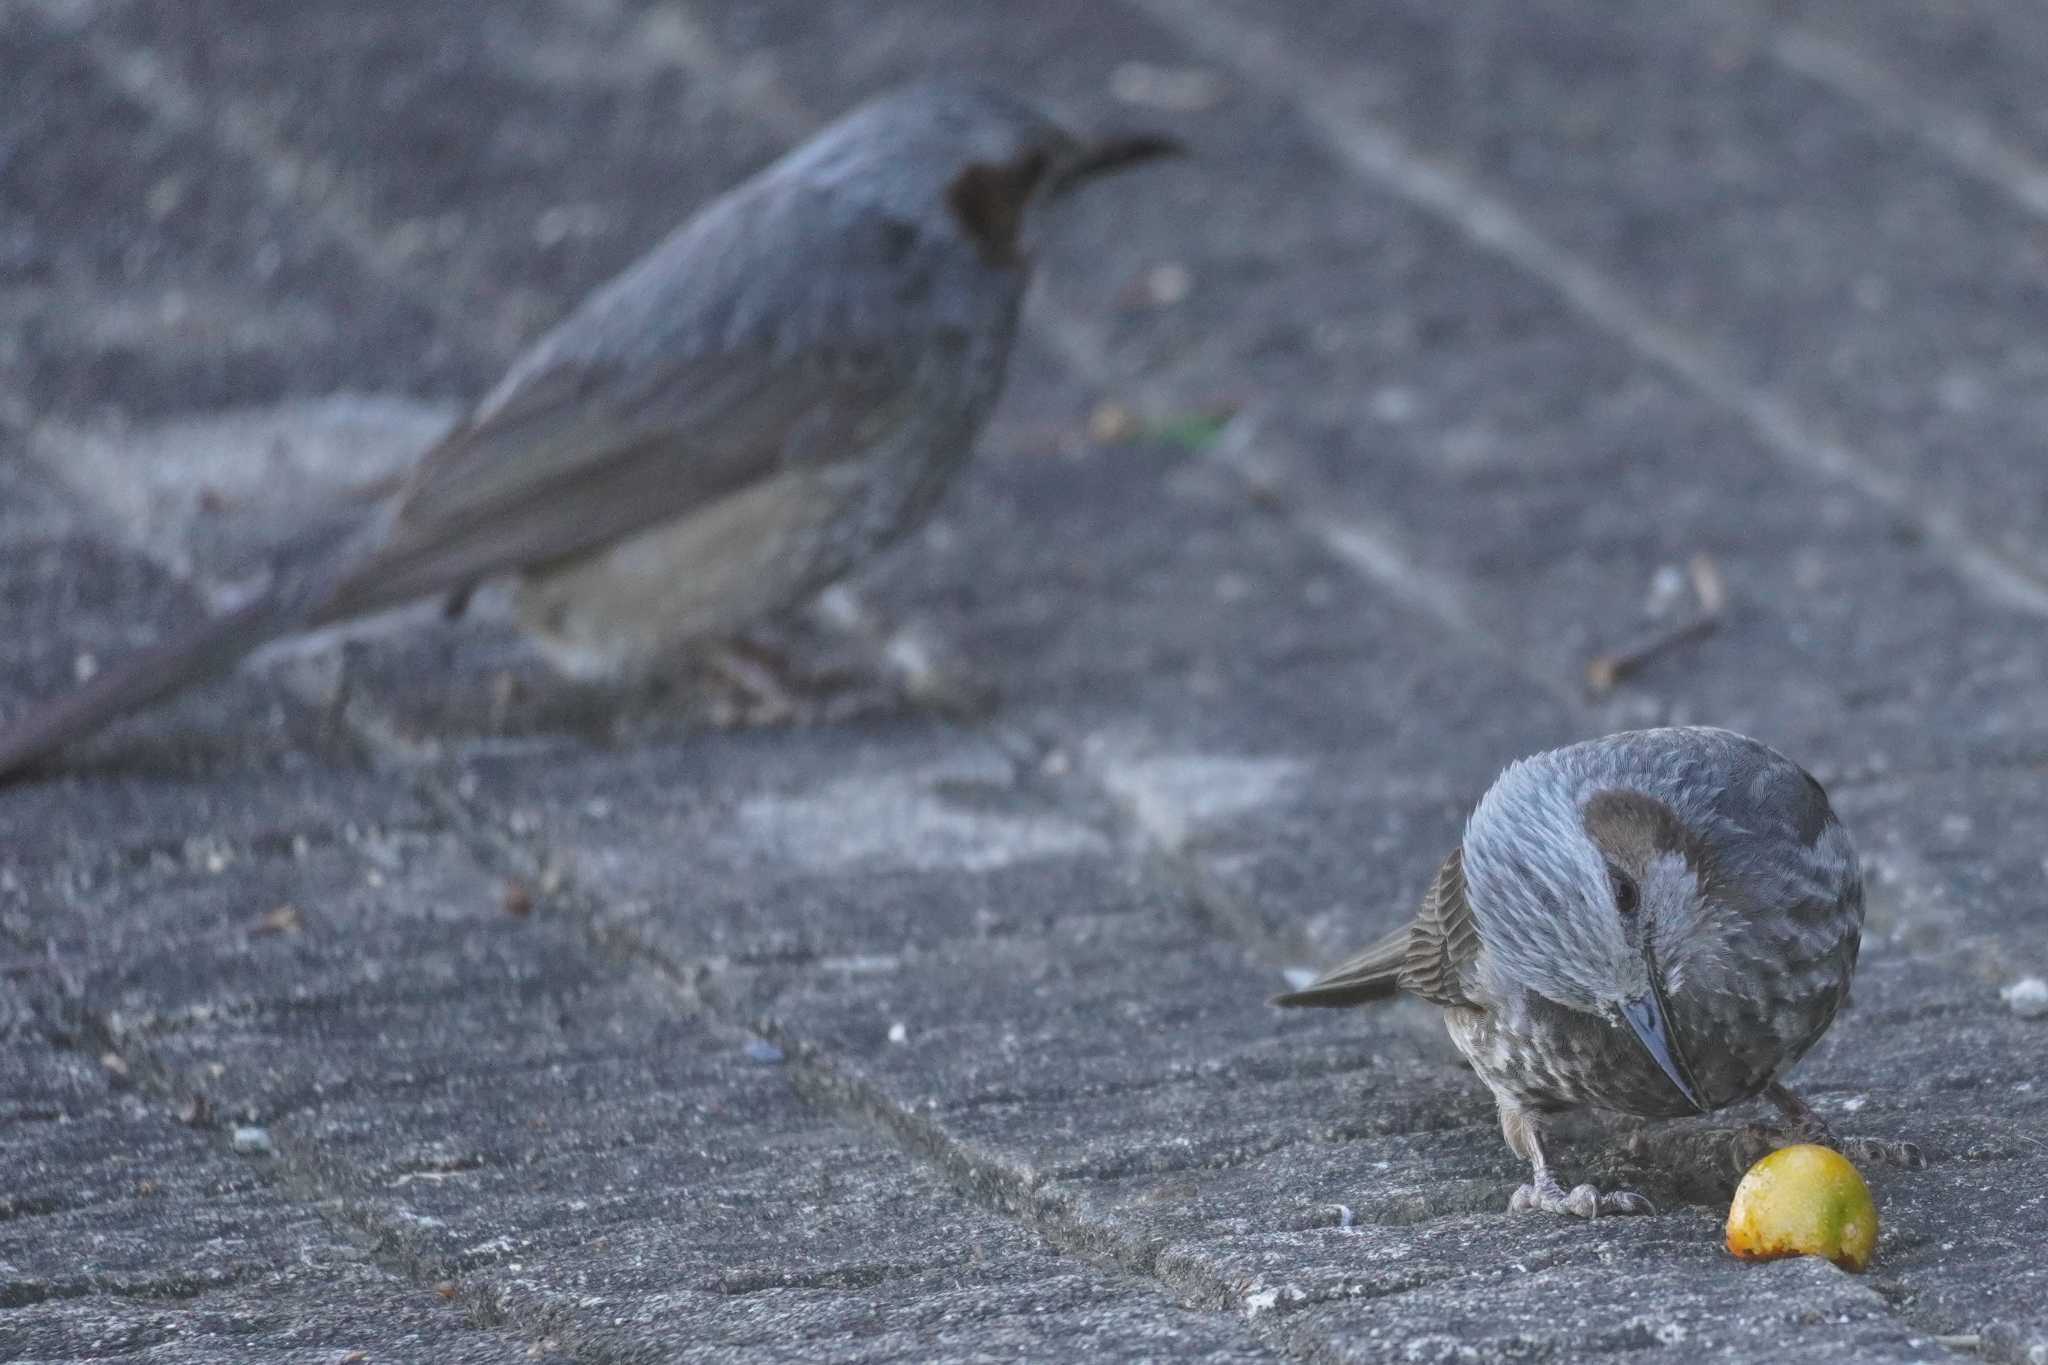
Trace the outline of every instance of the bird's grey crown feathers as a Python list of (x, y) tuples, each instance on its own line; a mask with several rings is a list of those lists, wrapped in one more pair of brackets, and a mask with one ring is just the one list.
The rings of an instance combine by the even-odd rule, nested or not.
[(767, 170), (766, 179), (796, 181), (861, 196), (907, 217), (919, 216), (942, 199), (946, 186), (970, 163), (1006, 164), (1035, 149), (1062, 158), (1077, 146), (1071, 134), (1031, 104), (997, 87), (965, 81), (931, 80), (890, 91), (856, 108), (815, 138), (795, 148)]

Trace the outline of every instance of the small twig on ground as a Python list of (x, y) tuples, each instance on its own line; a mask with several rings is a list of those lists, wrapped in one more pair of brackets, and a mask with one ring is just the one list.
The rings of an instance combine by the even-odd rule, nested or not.
[(1608, 693), (1621, 681), (1676, 647), (1710, 635), (1718, 626), (1726, 608), (1726, 588), (1717, 565), (1708, 554), (1695, 554), (1688, 565), (1688, 574), (1697, 604), (1695, 611), (1675, 622), (1661, 626), (1621, 649), (1598, 655), (1586, 665), (1586, 678), (1589, 689), (1597, 697)]

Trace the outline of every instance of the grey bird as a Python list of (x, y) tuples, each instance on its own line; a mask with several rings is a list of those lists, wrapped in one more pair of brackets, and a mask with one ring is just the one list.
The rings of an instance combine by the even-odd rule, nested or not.
[(480, 581), (513, 574), (517, 615), (553, 658), (579, 675), (639, 667), (801, 603), (922, 522), (971, 448), (1001, 389), (1032, 264), (1028, 227), (1035, 213), (1092, 177), (1179, 150), (1159, 135), (1077, 136), (1023, 100), (992, 87), (934, 82), (896, 90), (860, 107), (706, 207), (530, 347), (467, 419), (424, 453), (394, 496), (362, 524), (279, 563), (255, 599), (124, 662), (0, 731), (0, 776), (14, 771), (115, 718), (229, 666), (266, 640), (442, 593), (460, 601)]
[[(1415, 917), (1277, 1005), (1348, 1007), (1408, 993), (1443, 1007), (1450, 1037), (1494, 1095), (1507, 1144), (1532, 1166), (1532, 1180), (1515, 1191), (1509, 1208), (1589, 1216), (1652, 1211), (1649, 1200), (1631, 1190), (1563, 1189), (1544, 1150), (1544, 1117), (1580, 1105), (1657, 1119), (1713, 1111), (1762, 1094), (1786, 1112), (1803, 1140), (1836, 1143), (1826, 1125), (1779, 1078), (1824, 1035), (1848, 995), (1860, 944), (1864, 894), (1856, 854), (1821, 785), (1801, 767), (1762, 743), (1726, 730), (1690, 726), (1620, 733), (1540, 754), (1507, 767), (1470, 813), (1461, 844), (1444, 859)], [(1873, 1144), (1887, 1158), (1917, 1165), (1911, 1144)]]

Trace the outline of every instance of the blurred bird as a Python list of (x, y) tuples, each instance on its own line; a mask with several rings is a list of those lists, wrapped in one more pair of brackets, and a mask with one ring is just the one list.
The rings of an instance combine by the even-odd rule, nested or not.
[(1031, 215), (1094, 177), (1180, 149), (1158, 135), (1079, 137), (1007, 92), (972, 85), (924, 84), (889, 93), (856, 110), (705, 208), (529, 348), (474, 413), (424, 454), (393, 498), (352, 535), (286, 558), (258, 598), (113, 667), (0, 732), (1, 776), (123, 714), (226, 668), (267, 640), (441, 593), (458, 602), (481, 580), (515, 574), (517, 617), (561, 666), (579, 675), (643, 666), (801, 603), (922, 522), (977, 437), (1000, 391), (1032, 262), (1025, 231)]
[[(1655, 1119), (1716, 1110), (1763, 1093), (1791, 1117), (1802, 1139), (1836, 1144), (1825, 1123), (1778, 1080), (1820, 1038), (1847, 997), (1860, 943), (1864, 896), (1855, 851), (1818, 781), (1762, 743), (1722, 729), (1683, 727), (1621, 733), (1537, 755), (1509, 766), (1471, 812), (1461, 845), (1443, 861), (1416, 917), (1277, 1005), (1346, 1007), (1408, 993), (1442, 1006), (1451, 1038), (1494, 1094), (1507, 1143), (1534, 1170), (1509, 1207), (1585, 1216), (1652, 1211), (1640, 1193), (1561, 1187), (1543, 1148), (1543, 1117), (1582, 1104)], [(1918, 1149), (1901, 1143), (1865, 1145), (1888, 1159), (1918, 1165)]]

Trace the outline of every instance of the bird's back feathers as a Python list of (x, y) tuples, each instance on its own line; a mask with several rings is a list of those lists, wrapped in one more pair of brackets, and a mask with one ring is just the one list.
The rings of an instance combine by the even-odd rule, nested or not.
[(327, 625), (504, 574), (560, 564), (765, 481), (789, 467), (852, 459), (914, 412), (933, 408), (948, 439), (927, 442), (948, 469), (964, 452), (1000, 382), (1025, 272), (991, 269), (950, 229), (906, 222), (850, 189), (776, 185), (763, 177), (729, 192), (534, 344), (472, 417), (425, 454), (388, 509), (301, 583), (194, 627), (0, 727), (0, 779), (120, 716), (228, 669), (262, 643), (307, 627)]

